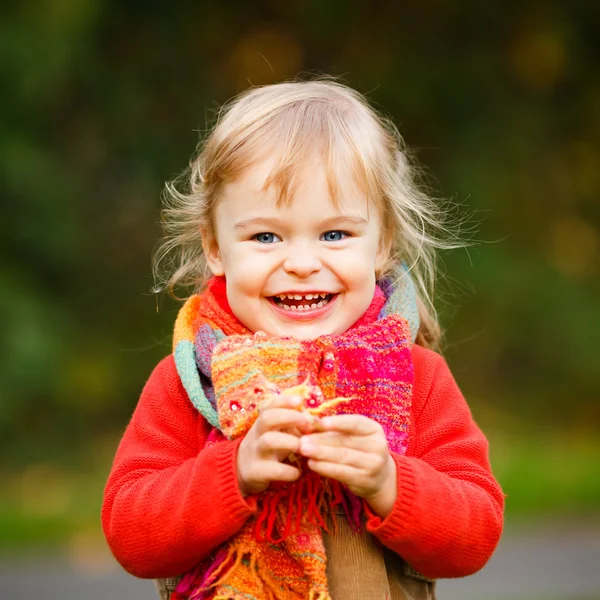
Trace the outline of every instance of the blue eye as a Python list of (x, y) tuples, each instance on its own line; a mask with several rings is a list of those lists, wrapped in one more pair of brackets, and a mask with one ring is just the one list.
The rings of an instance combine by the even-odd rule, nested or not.
[(336, 242), (341, 240), (347, 237), (347, 233), (337, 230), (332, 230), (324, 233), (321, 237), (322, 240), (328, 242)]
[(270, 232), (262, 232), (252, 236), (252, 239), (260, 243), (265, 244), (269, 244), (273, 243), (277, 241), (282, 241), (276, 235)]

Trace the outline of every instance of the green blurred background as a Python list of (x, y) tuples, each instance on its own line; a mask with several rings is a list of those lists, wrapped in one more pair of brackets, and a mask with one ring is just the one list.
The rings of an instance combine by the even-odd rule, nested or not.
[(507, 3), (425, 0), (401, 3), (344, 1), (188, 3), (57, 0), (6, 4), (0, 24), (0, 169), (2, 185), (0, 223), (0, 549), (9, 551), (62, 543), (80, 553), (103, 544), (98, 520), (102, 490), (116, 446), (150, 370), (168, 351), (177, 302), (152, 294), (151, 255), (160, 235), (160, 199), (163, 183), (181, 172), (219, 105), (251, 84), (271, 83), (306, 73), (339, 75), (392, 118), (430, 176), (436, 193), (454, 199), (477, 227), (477, 246), (444, 254), (437, 302), (448, 337), (445, 353), (477, 419), (490, 438), (493, 467), (507, 494), (507, 523), (553, 519), (597, 519), (600, 515), (600, 301), (600, 3), (587, 1)]

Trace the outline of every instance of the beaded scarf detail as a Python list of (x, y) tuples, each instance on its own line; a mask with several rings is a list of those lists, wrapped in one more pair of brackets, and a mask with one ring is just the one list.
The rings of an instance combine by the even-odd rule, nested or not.
[[(410, 351), (417, 329), (416, 308), (404, 286), (404, 298), (394, 297), (394, 290), (384, 282), (378, 287), (370, 308), (362, 319), (344, 334), (323, 336), (310, 340), (252, 334), (233, 315), (227, 305), (224, 280), (212, 279), (204, 294), (192, 296), (182, 307), (175, 325), (174, 346), (175, 361), (180, 378), (194, 405), (214, 428), (208, 443), (242, 437), (256, 420), (262, 400), (270, 394), (300, 392), (306, 400), (303, 409), (314, 415), (339, 414), (362, 414), (379, 422), (384, 429), (390, 450), (402, 454), (407, 448), (413, 377), (413, 369)], [(207, 560), (182, 578), (171, 600), (330, 600), (326, 576), (326, 558), (322, 534), (335, 524), (335, 514), (341, 507), (354, 530), (360, 531), (363, 519), (363, 502), (337, 481), (323, 478), (308, 469), (303, 458), (289, 457), (303, 473), (295, 483), (274, 482), (256, 498), (257, 515), (249, 520)], [(410, 319), (394, 312), (403, 306)]]

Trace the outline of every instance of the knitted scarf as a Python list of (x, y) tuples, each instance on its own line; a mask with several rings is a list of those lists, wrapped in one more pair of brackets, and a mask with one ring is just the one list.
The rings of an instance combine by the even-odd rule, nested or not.
[[(378, 281), (374, 297), (364, 316), (342, 335), (325, 335), (312, 340), (300, 340), (290, 337), (270, 337), (263, 333), (251, 333), (232, 313), (227, 301), (224, 278), (212, 278), (203, 294), (190, 297), (181, 309), (175, 325), (174, 354), (177, 371), (193, 405), (213, 427), (207, 445), (244, 436), (256, 419), (262, 402), (276, 393), (296, 393), (305, 398), (301, 409), (312, 415), (343, 414), (362, 414), (379, 422), (384, 429), (390, 450), (402, 454), (407, 450), (413, 371), (410, 350), (419, 325), (414, 284), (405, 270), (396, 288), (387, 280)], [(324, 478), (309, 470), (304, 459), (291, 455), (288, 460), (301, 470), (301, 477), (294, 483), (274, 482), (256, 498), (257, 514), (208, 558), (181, 579), (171, 600), (304, 600), (330, 600), (325, 570), (326, 558), (322, 535), (335, 525), (335, 514), (341, 508), (355, 531), (362, 530), (363, 502), (337, 481)]]

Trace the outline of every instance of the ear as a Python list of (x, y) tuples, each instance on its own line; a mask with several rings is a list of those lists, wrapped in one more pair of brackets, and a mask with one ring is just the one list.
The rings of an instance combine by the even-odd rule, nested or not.
[(202, 231), (201, 234), (203, 251), (209, 268), (215, 277), (224, 275), (224, 269), (220, 250), (215, 235), (209, 231)]

